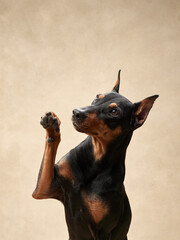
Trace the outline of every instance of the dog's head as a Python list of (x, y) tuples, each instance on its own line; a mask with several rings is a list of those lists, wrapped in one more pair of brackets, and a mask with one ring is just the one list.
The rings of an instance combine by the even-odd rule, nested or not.
[(117, 81), (115, 85), (110, 93), (102, 94), (98, 94), (90, 106), (74, 109), (72, 118), (73, 124), (76, 130), (87, 134), (91, 136), (107, 139), (110, 141), (119, 135), (124, 131), (133, 131), (143, 125), (155, 100), (158, 98), (158, 95), (151, 96), (137, 103), (133, 103), (119, 93), (120, 79), (120, 72), (119, 70)]

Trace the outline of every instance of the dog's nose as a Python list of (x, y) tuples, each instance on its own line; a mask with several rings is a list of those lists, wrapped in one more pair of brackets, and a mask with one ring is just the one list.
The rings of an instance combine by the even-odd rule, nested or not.
[(73, 112), (73, 117), (77, 120), (83, 120), (86, 116), (85, 112), (79, 109), (74, 109)]

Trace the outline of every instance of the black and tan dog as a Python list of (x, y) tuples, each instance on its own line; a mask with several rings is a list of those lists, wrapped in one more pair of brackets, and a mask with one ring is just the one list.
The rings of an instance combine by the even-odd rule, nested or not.
[(41, 124), (46, 130), (46, 141), (44, 154), (39, 174), (37, 186), (33, 194), (34, 199), (42, 199), (53, 198), (62, 202), (65, 209), (65, 213), (69, 234), (69, 240), (126, 240), (131, 220), (131, 212), (129, 203), (124, 186), (126, 150), (132, 137), (133, 131), (143, 125), (152, 106), (158, 95), (154, 95), (134, 104), (118, 93), (120, 81), (120, 72), (119, 70), (118, 78), (112, 92), (104, 94), (98, 94), (90, 106), (74, 109), (72, 119), (75, 129), (80, 132), (85, 133), (89, 136), (81, 143), (64, 156), (59, 162), (55, 164), (56, 151), (60, 142), (60, 121), (56, 115), (52, 112), (48, 112), (41, 120)]

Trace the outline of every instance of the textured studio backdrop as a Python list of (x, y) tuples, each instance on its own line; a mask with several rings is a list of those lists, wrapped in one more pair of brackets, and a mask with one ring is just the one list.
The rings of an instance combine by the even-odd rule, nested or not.
[(54, 111), (61, 119), (62, 140), (57, 155), (58, 159), (87, 136), (75, 131), (71, 122), (71, 113), (74, 108), (89, 105), (96, 94), (110, 91), (115, 83), (118, 71), (121, 67), (121, 94), (135, 102), (155, 94), (160, 95), (153, 107), (145, 124), (135, 132), (127, 153), (126, 162), (126, 176), (125, 185), (130, 200), (133, 216), (129, 234), (129, 240), (178, 240), (180, 233), (180, 169), (179, 160), (180, 150), (179, 146), (180, 132), (179, 124), (180, 82), (180, 0), (154, 0), (150, 1), (142, 0), (137, 1), (109, 0), (72, 0), (68, 1), (62, 0), (0, 0), (0, 120), (0, 134), (1, 138), (0, 155), (0, 239), (7, 240), (57, 240), (63, 240), (68, 239), (63, 207), (57, 200), (34, 200), (31, 196), (35, 186), (44, 148), (44, 141), (45, 133), (39, 123), (41, 115), (46, 111)]

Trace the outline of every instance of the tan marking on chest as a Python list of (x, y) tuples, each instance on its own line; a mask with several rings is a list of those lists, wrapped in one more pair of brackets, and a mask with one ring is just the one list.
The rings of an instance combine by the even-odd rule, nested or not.
[(73, 175), (71, 167), (69, 164), (66, 160), (65, 160), (61, 162), (59, 166), (59, 174), (65, 178), (66, 179), (71, 180), (69, 181), (73, 180)]
[(92, 217), (95, 223), (98, 224), (102, 221), (104, 217), (108, 214), (109, 210), (109, 209), (106, 203), (102, 201), (102, 199), (100, 197), (96, 196), (90, 196), (83, 192), (82, 195), (82, 197), (86, 206), (88, 209), (89, 213)]
[(113, 130), (109, 129), (108, 126), (103, 123), (102, 125), (102, 129), (100, 126), (99, 130), (100, 129), (98, 136), (94, 136), (93, 138), (93, 142), (94, 152), (95, 158), (96, 160), (101, 159), (101, 158), (106, 152), (108, 144), (113, 141), (116, 137), (120, 135), (122, 131), (121, 127), (119, 126), (115, 129)]

